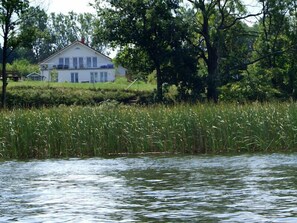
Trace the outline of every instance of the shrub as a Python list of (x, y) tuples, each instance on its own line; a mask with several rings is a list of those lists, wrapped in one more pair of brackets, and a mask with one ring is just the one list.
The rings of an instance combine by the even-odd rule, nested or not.
[(92, 89), (79, 88), (59, 87), (41, 87), (18, 86), (14, 87), (10, 87), (7, 93), (7, 106), (10, 108), (20, 108), (43, 107), (49, 107), (63, 105), (94, 105), (102, 102), (108, 100), (114, 100), (120, 103), (129, 103), (133, 100), (134, 102), (147, 103), (149, 93), (144, 92), (140, 91), (133, 91), (110, 89), (112, 90)]

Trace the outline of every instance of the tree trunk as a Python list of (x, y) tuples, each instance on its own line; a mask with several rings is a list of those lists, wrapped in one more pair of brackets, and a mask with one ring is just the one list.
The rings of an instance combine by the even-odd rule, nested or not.
[(1, 108), (5, 108), (6, 106), (6, 88), (8, 83), (7, 82), (6, 66), (4, 63), (2, 66), (2, 89), (1, 104)]
[(156, 70), (157, 86), (157, 101), (160, 102), (163, 100), (163, 94), (162, 83), (163, 85), (162, 81), (162, 77), (161, 70), (159, 65), (156, 66)]
[(8, 38), (6, 34), (4, 34), (3, 52), (2, 67), (2, 89), (1, 104), (1, 108), (5, 108), (6, 106), (6, 95), (7, 81), (7, 74), (6, 70), (7, 58), (7, 46)]
[(154, 67), (156, 70), (157, 87), (157, 99), (156, 97), (157, 102), (161, 102), (163, 99), (163, 91), (162, 87), (163, 83), (162, 77), (161, 66), (158, 59), (156, 57), (156, 52), (150, 51), (149, 49), (149, 55), (152, 61), (153, 61)]
[(207, 51), (208, 56), (206, 57), (204, 54), (204, 59), (207, 65), (208, 72), (207, 81), (207, 97), (208, 101), (212, 101), (216, 103), (218, 100), (217, 84), (218, 74), (218, 69), (219, 65), (218, 60), (218, 51), (216, 47), (217, 42), (213, 40), (214, 41), (211, 40), (209, 23), (210, 19), (209, 15), (206, 9), (204, 3), (199, 6), (202, 12), (203, 18), (202, 34), (205, 40)]
[(208, 72), (207, 81), (207, 97), (208, 101), (212, 101), (216, 103), (218, 102), (218, 89), (217, 91), (218, 83), (217, 84), (218, 76), (218, 68), (219, 68), (217, 51), (216, 48), (210, 48), (212, 49), (208, 49), (209, 55), (207, 63)]
[(213, 70), (209, 70), (208, 72), (207, 85), (207, 97), (208, 101), (212, 101), (216, 103), (218, 102), (218, 98), (217, 81), (217, 69), (213, 68)]

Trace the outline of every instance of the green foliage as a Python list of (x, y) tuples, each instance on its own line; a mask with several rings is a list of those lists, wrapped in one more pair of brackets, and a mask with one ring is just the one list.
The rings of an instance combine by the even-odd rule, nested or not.
[(115, 59), (115, 63), (120, 65), (126, 68), (128, 68), (128, 75), (130, 79), (140, 79), (145, 80), (150, 72), (152, 72), (154, 68), (151, 61), (148, 56), (146, 52), (136, 47), (132, 48), (126, 46), (126, 47), (120, 50)]
[(167, 101), (175, 103), (177, 102), (178, 94), (179, 93), (178, 90), (177, 86), (173, 85), (169, 86), (168, 84), (167, 86), (163, 86), (164, 88), (164, 100)]
[(39, 71), (39, 66), (37, 65), (30, 64), (28, 60), (24, 59), (19, 59), (21, 60), (15, 60), (12, 64), (8, 64), (7, 69), (7, 71), (9, 71), (13, 73), (15, 73), (19, 75), (24, 78), (25, 77), (29, 74), (34, 72), (38, 73)]
[(31, 63), (35, 63), (39, 62), (47, 57), (52, 53), (51, 48), (52, 48), (49, 43), (51, 40), (50, 33), (48, 27), (48, 16), (44, 10), (39, 7), (33, 7), (31, 6), (21, 17), (22, 22), (20, 28), (20, 46), (17, 50), (17, 56), (22, 57), (20, 58), (25, 58), (31, 62)]
[(147, 82), (151, 84), (156, 84), (157, 80), (156, 82), (156, 73), (154, 70), (153, 72), (149, 74), (147, 78)]
[(52, 69), (54, 70), (51, 70), (50, 74), (50, 78), (51, 82), (58, 82), (58, 71), (56, 69)]
[(19, 32), (17, 32), (17, 28), (18, 28), (21, 22), (21, 15), (28, 9), (29, 5), (29, 0), (2, 0), (0, 3), (0, 25), (2, 28), (2, 41), (3, 45), (2, 52), (2, 70), (1, 74), (2, 78), (2, 91), (1, 104), (2, 108), (5, 108), (6, 102), (6, 92), (7, 80), (8, 76), (6, 71), (6, 67), (8, 60), (8, 58), (11, 53), (20, 43), (20, 38), (18, 38)]
[[(131, 82), (130, 82), (124, 77), (116, 77), (116, 80), (113, 82), (108, 82), (86, 83), (74, 83), (65, 82), (63, 83), (59, 82), (55, 82), (33, 81), (29, 81), (11, 82), (9, 83), (8, 88), (17, 86), (28, 87), (28, 88), (32, 87), (36, 87), (45, 88), (50, 86), (51, 87), (77, 88), (80, 89), (92, 89), (123, 90), (127, 89)], [(156, 87), (156, 85), (143, 82), (144, 81), (138, 81), (130, 87), (129, 90), (133, 90), (146, 91), (150, 92), (154, 90)]]
[[(202, 101), (206, 99), (215, 101), (219, 100), (237, 101), (283, 99), (297, 99), (297, 61), (296, 57), (297, 47), (297, 4), (295, 0), (264, 0), (258, 1), (259, 5), (256, 23), (251, 28), (246, 24), (246, 20), (254, 20), (255, 15), (249, 13), (247, 5), (244, 1), (231, 1), (203, 0), (199, 1), (157, 0), (124, 0), (120, 1), (108, 0), (95, 0), (93, 5), (97, 10), (97, 16), (87, 13), (79, 14), (72, 12), (65, 14), (59, 14), (53, 13), (49, 15), (39, 7), (28, 7), (28, 1), (1, 1), (1, 24), (10, 24), (6, 29), (9, 39), (4, 46), (3, 50), (6, 62), (19, 58), (25, 58), (31, 62), (39, 61), (74, 41), (84, 38), (85, 43), (100, 51), (107, 47), (117, 49), (118, 54), (114, 62), (128, 68), (128, 74), (129, 80), (138, 80), (131, 88), (140, 90), (148, 87), (140, 81), (156, 84), (150, 90), (158, 86), (150, 101), (163, 100), (168, 101), (168, 89), (161, 89), (165, 86), (176, 86), (178, 94), (174, 96), (176, 101)], [(8, 66), (8, 71), (17, 71), (23, 76), (36, 69), (22, 59)], [(102, 88), (117, 88), (111, 83), (106, 83)], [(123, 89), (128, 87), (130, 83), (117, 83)], [(9, 11), (13, 13), (12, 17), (7, 16)], [(19, 46), (14, 52), (10, 51)]]
[(58, 85), (59, 87), (50, 86), (45, 83), (44, 86), (20, 85), (19, 83), (15, 83), (10, 85), (8, 89), (7, 102), (7, 107), (12, 108), (50, 107), (64, 105), (68, 106), (73, 105), (95, 105), (103, 102), (112, 100), (117, 101), (120, 103), (130, 103), (133, 99), (133, 102), (140, 103), (149, 103), (150, 92), (130, 90), (106, 89), (95, 88), (70, 87), (63, 87)]
[(194, 105), (141, 107), (123, 106), (113, 102), (108, 102), (96, 107), (81, 107), (75, 106), (67, 107), (61, 106), (57, 108), (7, 111), (0, 113), (0, 155), (2, 159), (64, 158), (71, 157), (90, 157), (123, 154), (130, 154), (156, 152), (161, 152), (187, 154), (219, 154), (255, 152), (296, 152), (297, 134), (297, 108), (296, 104), (285, 103), (281, 104), (248, 104), (243, 106), (235, 104), (222, 104), (218, 105), (206, 104)]
[(102, 40), (97, 40), (93, 41), (94, 30), (96, 26), (95, 25), (95, 19), (93, 15), (89, 13), (84, 13), (78, 14), (72, 11), (67, 14), (58, 13), (60, 14), (52, 13), (51, 14), (48, 22), (49, 30), (52, 40), (52, 46), (55, 51), (59, 50), (67, 46), (73, 42), (79, 40), (84, 40), (85, 44), (89, 45), (97, 50), (102, 51), (103, 49)]
[(289, 98), (291, 97), (295, 99), (296, 95), (294, 94), (296, 87), (296, 73), (295, 71), (296, 57), (292, 55), (296, 55), (296, 26), (294, 25), (296, 22), (296, 1), (288, 0), (283, 1), (275, 0), (267, 0), (262, 2), (264, 7), (262, 20), (259, 24), (259, 35), (254, 46), (256, 50), (253, 55), (253, 58), (262, 58), (256, 65), (259, 69), (261, 69), (268, 79), (271, 79), (272, 87), (281, 94), (282, 97)]
[[(122, 46), (127, 52), (128, 48), (132, 48), (133, 53), (133, 57), (128, 56), (129, 60), (128, 62), (130, 70), (139, 71), (139, 67), (135, 64), (138, 59), (142, 66), (150, 67), (149, 73), (156, 69), (157, 87), (157, 98), (162, 101), (162, 85), (169, 74), (165, 72), (162, 68), (170, 62), (170, 55), (174, 48), (179, 47), (182, 43), (182, 33), (184, 25), (179, 15), (178, 1), (161, 0), (147, 1), (139, 1), (141, 0), (131, 1), (127, 0), (117, 1), (108, 0), (104, 1), (97, 0), (96, 3), (99, 17), (98, 24), (97, 38), (102, 39), (110, 43), (114, 46)], [(119, 59), (123, 56), (127, 58), (126, 52), (124, 52)]]
[(281, 93), (273, 87), (273, 82), (272, 82), (274, 75), (275, 70), (270, 70), (260, 69), (256, 66), (251, 66), (249, 72), (245, 72), (241, 74), (241, 80), (233, 82), (225, 85), (220, 88), (221, 93), (220, 98), (223, 101), (235, 101), (239, 102), (256, 101), (261, 101), (261, 102), (274, 100), (275, 99), (281, 97)]
[(67, 14), (60, 14), (52, 13), (48, 15), (45, 10), (40, 8), (39, 6), (35, 7), (31, 6), (21, 17), (21, 21), (19, 29), (20, 34), (18, 39), (19, 45), (14, 54), (12, 59), (19, 58), (25, 58), (32, 63), (37, 63), (43, 60), (59, 50), (75, 41), (84, 39), (85, 43), (99, 51), (103, 51), (104, 47), (101, 40), (93, 41), (94, 30), (95, 26), (94, 22), (95, 18), (91, 13), (80, 13), (70, 12)]

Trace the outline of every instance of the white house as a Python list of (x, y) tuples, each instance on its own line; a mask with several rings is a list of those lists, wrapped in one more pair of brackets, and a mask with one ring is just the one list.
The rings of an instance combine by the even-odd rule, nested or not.
[[(107, 82), (114, 81), (116, 75), (120, 75), (124, 76), (127, 70), (121, 66), (115, 67), (115, 66), (110, 58), (95, 50), (90, 47), (79, 41), (77, 41), (54, 54), (40, 63), (41, 75), (44, 76), (44, 80), (48, 81), (55, 77), (58, 79), (54, 81), (63, 82), (81, 83), (88, 82), (92, 83), (101, 82)], [(58, 75), (53, 75), (55, 73)]]

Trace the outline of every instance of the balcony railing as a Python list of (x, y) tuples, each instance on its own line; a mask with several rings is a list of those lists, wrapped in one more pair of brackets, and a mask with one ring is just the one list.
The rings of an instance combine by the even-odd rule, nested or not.
[(45, 64), (40, 64), (41, 71), (42, 70), (49, 70), (56, 69), (60, 70), (71, 69), (104, 69), (113, 69), (114, 67), (114, 65), (112, 64), (99, 64), (99, 66), (95, 67), (90, 66), (86, 64), (82, 64), (75, 66), (71, 65), (73, 66), (58, 64), (49, 64), (43, 63)]

